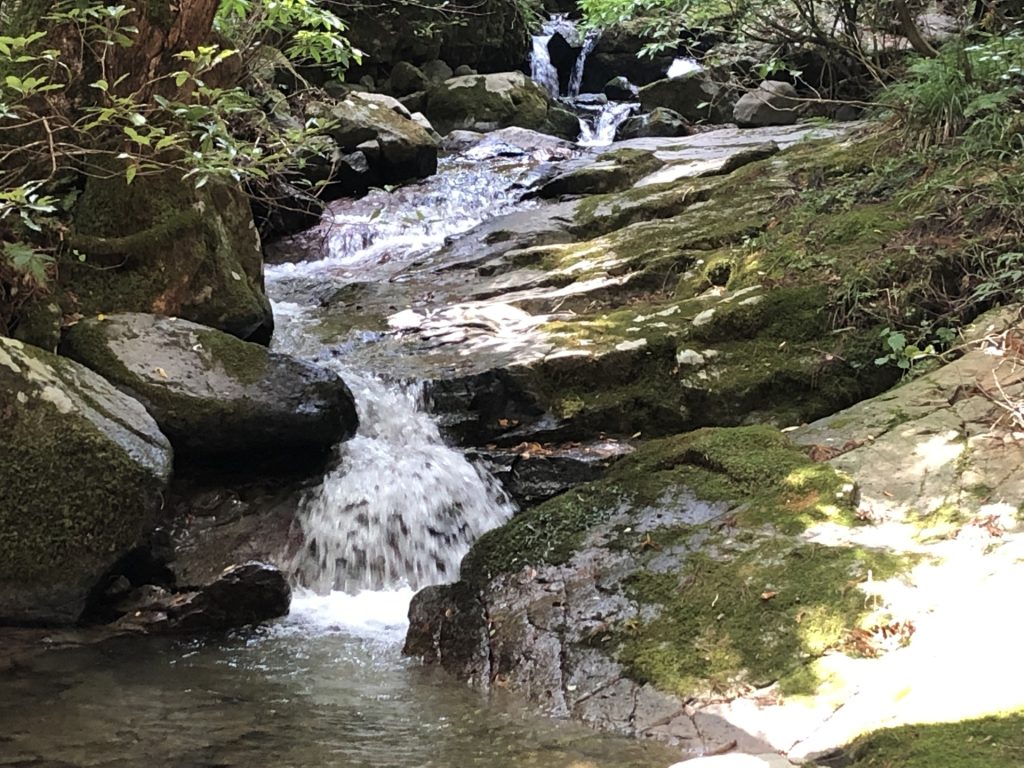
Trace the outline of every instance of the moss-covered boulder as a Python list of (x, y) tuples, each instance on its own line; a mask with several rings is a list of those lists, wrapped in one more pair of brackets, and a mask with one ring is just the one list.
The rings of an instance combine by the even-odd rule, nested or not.
[(311, 455), (323, 456), (334, 444), (352, 435), (358, 425), (352, 394), (336, 373), (205, 327), (175, 318), (129, 313), (81, 321), (69, 331), (62, 345), (62, 352), (98, 372), (139, 399), (153, 415), (182, 458), (219, 457), (233, 460), (277, 458), (288, 465)]
[(579, 133), (579, 122), (576, 117), (553, 101), (544, 89), (520, 72), (504, 72), (488, 75), (470, 75), (452, 78), (429, 89), (426, 94), (423, 112), (441, 134), (454, 130), (468, 129), (485, 132), (511, 126), (522, 127), (569, 139), (575, 139)]
[(263, 288), (261, 245), (247, 198), (239, 188), (212, 182), (197, 189), (194, 182), (169, 174), (140, 176), (127, 186), (122, 175), (90, 177), (77, 204), (70, 244), (79, 256), (71, 255), (61, 267), (60, 275), (71, 309), (87, 314), (133, 311), (173, 315), (217, 328), (242, 338), (268, 341), (273, 328), (272, 310)]
[(516, 516), (506, 526), (481, 536), (463, 562), (459, 584), (425, 589), (413, 601), (407, 649), (485, 687), (495, 685), (520, 691), (552, 713), (571, 716), (624, 733), (678, 741), (688, 748), (715, 749), (741, 738), (737, 729), (720, 728), (714, 744), (697, 730), (702, 708), (716, 699), (750, 688), (776, 686), (787, 694), (811, 693), (819, 686), (812, 663), (824, 654), (846, 651), (870, 609), (857, 585), (868, 579), (886, 579), (907, 563), (882, 551), (852, 545), (832, 546), (807, 539), (814, 527), (857, 527), (854, 485), (827, 465), (814, 463), (772, 428), (708, 429), (650, 443), (613, 467), (604, 480), (584, 485)]
[(0, 337), (0, 494), (0, 623), (66, 624), (75, 622), (83, 612), (90, 592), (107, 569), (125, 553), (139, 544), (161, 503), (170, 473), (172, 457), (170, 444), (140, 404), (82, 365), (17, 341)]
[(576, 167), (571, 167), (561, 171), (540, 186), (535, 193), (538, 197), (549, 198), (565, 195), (602, 194), (626, 189), (642, 178), (659, 169), (664, 163), (652, 152), (639, 149), (620, 149), (601, 154), (595, 161), (584, 160)]

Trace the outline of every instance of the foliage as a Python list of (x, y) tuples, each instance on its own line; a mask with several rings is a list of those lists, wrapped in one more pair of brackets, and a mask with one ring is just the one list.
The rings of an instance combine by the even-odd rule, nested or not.
[(314, 118), (297, 127), (276, 125), (266, 117), (257, 98), (237, 84), (248, 62), (279, 44), (284, 50), (283, 65), (313, 63), (338, 71), (360, 55), (343, 39), (344, 26), (337, 16), (311, 0), (281, 0), (270, 3), (230, 0), (221, 4), (213, 24), (222, 41), (162, 54), (148, 78), (123, 65), (144, 41), (146, 17), (131, 7), (88, 0), (58, 0), (45, 15), (31, 20), (32, 31), (0, 36), (0, 243), (0, 332), (7, 332), (13, 313), (24, 297), (44, 292), (52, 277), (78, 189), (84, 177), (120, 175), (129, 186), (139, 175), (173, 173), (200, 187), (215, 178), (250, 184), (262, 183), (294, 167), (298, 148), (311, 155), (315, 144), (307, 139), (325, 128), (325, 121)]
[(918, 59), (910, 67), (906, 78), (889, 89), (882, 101), (898, 114), (900, 123), (917, 146), (923, 149), (965, 135), (964, 153), (1013, 153), (1023, 147), (1021, 110), (1024, 105), (1024, 37), (1017, 34), (1002, 36), (985, 34), (975, 42), (959, 39), (949, 44), (935, 57)]

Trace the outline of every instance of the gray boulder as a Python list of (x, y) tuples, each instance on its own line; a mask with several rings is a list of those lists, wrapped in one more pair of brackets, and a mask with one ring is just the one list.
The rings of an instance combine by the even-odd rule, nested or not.
[(685, 119), (678, 113), (670, 109), (657, 107), (652, 112), (631, 117), (626, 120), (618, 127), (615, 137), (619, 141), (639, 138), (658, 137), (673, 137), (690, 135), (691, 130)]
[(338, 442), (352, 436), (358, 424), (352, 393), (336, 374), (306, 362), (241, 341), (210, 328), (177, 319), (145, 314), (123, 314), (80, 321), (65, 337), (61, 352), (97, 371), (142, 402), (183, 457), (241, 457), (296, 460), (309, 455), (322, 455)]
[(80, 618), (92, 589), (116, 560), (141, 543), (165, 493), (172, 466), (172, 447), (142, 405), (84, 366), (14, 340), (0, 337), (0, 494), (0, 623), (71, 624)]
[(668, 108), (678, 113), (690, 122), (727, 123), (730, 117), (730, 111), (726, 106), (724, 93), (722, 87), (712, 81), (704, 71), (693, 71), (679, 77), (659, 80), (641, 88), (638, 95), (644, 112), (650, 112), (659, 107)]
[(564, 138), (575, 139), (579, 132), (579, 121), (572, 113), (555, 103), (544, 89), (520, 72), (506, 72), (486, 75), (471, 75), (452, 78), (427, 90), (423, 111), (439, 132), (444, 134), (454, 130), (472, 130), (485, 132), (511, 126), (523, 127)]
[(636, 99), (638, 95), (638, 88), (634, 85), (624, 76), (617, 76), (606, 83), (603, 89), (603, 93), (608, 99), (616, 101), (630, 101)]
[[(344, 154), (362, 150), (370, 159), (375, 175), (383, 183), (395, 183), (428, 176), (436, 172), (438, 143), (422, 126), (412, 119), (408, 109), (395, 99), (377, 94), (352, 94), (330, 110), (328, 116), (333, 121), (328, 133)], [(374, 144), (373, 150), (368, 151), (367, 143)]]
[(452, 68), (445, 62), (439, 59), (434, 59), (423, 64), (421, 69), (428, 82), (433, 83), (440, 83), (454, 76)]
[(764, 81), (754, 90), (741, 97), (734, 107), (733, 114), (734, 121), (741, 127), (760, 127), (780, 125), (790, 125), (796, 122), (800, 103), (796, 89), (790, 84), (777, 81)]
[(428, 78), (421, 69), (407, 62), (401, 61), (394, 65), (390, 74), (390, 92), (398, 96), (404, 96), (424, 89), (428, 82)]

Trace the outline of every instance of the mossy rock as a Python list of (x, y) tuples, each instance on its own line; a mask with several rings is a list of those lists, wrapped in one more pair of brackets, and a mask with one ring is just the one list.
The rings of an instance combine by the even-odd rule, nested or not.
[(171, 446), (142, 405), (78, 363), (10, 339), (0, 338), (0, 432), (4, 436), (0, 443), (0, 623), (66, 624), (75, 622), (83, 612), (89, 594), (106, 570), (141, 541), (161, 504), (171, 470)]
[[(453, 671), (523, 682), (526, 695), (541, 698), (529, 683), (571, 674), (568, 669), (537, 671), (538, 658), (550, 659), (544, 664), (571, 665), (573, 659), (590, 658), (586, 669), (572, 668), (588, 680), (580, 688), (595, 690), (624, 678), (631, 686), (647, 686), (682, 701), (731, 694), (744, 687), (779, 683), (786, 694), (812, 693), (819, 685), (813, 662), (827, 652), (844, 650), (869, 613), (858, 582), (886, 579), (911, 567), (907, 558), (857, 546), (828, 546), (808, 541), (804, 533), (816, 525), (858, 527), (855, 486), (828, 465), (813, 462), (775, 429), (759, 426), (730, 429), (707, 429), (647, 443), (612, 467), (605, 479), (584, 485), (519, 514), (503, 527), (481, 536), (463, 561), (460, 584), (413, 602), (419, 626), (410, 630), (412, 652), (436, 657)], [(482, 641), (450, 631), (455, 625), (487, 627)], [(575, 620), (544, 622), (552, 602)], [(565, 688), (568, 709), (572, 711), (573, 688)], [(424, 614), (431, 605), (442, 609), (431, 619)], [(517, 665), (534, 669), (524, 677)]]
[(213, 181), (197, 190), (194, 181), (170, 174), (140, 175), (128, 186), (121, 175), (90, 177), (76, 207), (71, 247), (81, 256), (70, 255), (60, 267), (61, 287), (78, 301), (73, 308), (86, 315), (132, 311), (173, 315), (222, 330), (241, 338), (268, 341), (273, 328), (272, 310), (263, 288), (261, 245), (247, 197), (236, 187)]
[(345, 383), (333, 372), (239, 339), (217, 330), (175, 318), (127, 313), (80, 321), (67, 334), (60, 350), (136, 396), (149, 410), (183, 459), (218, 458), (232, 461), (237, 469), (245, 466), (245, 460), (276, 458), (279, 465), (292, 465), (308, 457), (323, 457), (334, 445), (354, 434), (358, 423), (353, 398)]
[(1024, 752), (1024, 712), (1012, 712), (1005, 714), (950, 723), (931, 723), (906, 725), (875, 732), (859, 739), (846, 749), (847, 755), (842, 764), (851, 768), (886, 768), (890, 766), (902, 768), (1016, 768), (1021, 765)]
[(552, 179), (544, 183), (537, 191), (537, 197), (548, 198), (564, 195), (601, 194), (629, 188), (642, 178), (659, 169), (664, 163), (652, 152), (633, 149), (623, 149), (604, 153), (593, 162), (557, 175)]

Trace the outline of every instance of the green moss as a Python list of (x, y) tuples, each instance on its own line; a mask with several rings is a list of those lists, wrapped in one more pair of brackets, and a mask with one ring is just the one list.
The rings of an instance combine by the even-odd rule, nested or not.
[(556, 564), (566, 562), (579, 547), (585, 535), (596, 526), (606, 521), (632, 496), (632, 492), (611, 483), (593, 483), (569, 492), (515, 516), (509, 523), (480, 537), (463, 560), (461, 567), (461, 579), (475, 585), (482, 585), (498, 574), (516, 571), (525, 565)]
[(614, 465), (605, 480), (587, 484), (521, 513), (506, 525), (481, 537), (462, 563), (462, 579), (480, 582), (529, 564), (558, 564), (570, 559), (587, 534), (622, 510), (658, 506), (669, 491), (687, 488), (703, 501), (746, 501), (736, 520), (750, 526), (774, 525), (780, 532), (801, 532), (813, 523), (828, 520), (852, 525), (855, 521), (850, 492), (843, 492), (848, 480), (826, 464), (813, 463), (778, 431), (766, 426), (701, 430), (689, 434), (652, 441)]
[(794, 286), (778, 288), (755, 294), (747, 298), (718, 305), (709, 323), (691, 331), (690, 337), (708, 343), (745, 339), (764, 338), (788, 342), (802, 342), (821, 338), (826, 334), (828, 325), (828, 290), (819, 286)]
[[(75, 414), (62, 414), (53, 403), (30, 395), (23, 400), (14, 396), (25, 382), (8, 368), (0, 364), (0, 390), (11, 394), (11, 403), (0, 409), (0, 429), (5, 437), (0, 442), (0, 592), (12, 588), (28, 594), (37, 589), (41, 595), (54, 586), (69, 585), (71, 590), (84, 590), (114, 558), (136, 542), (156, 501), (155, 494), (162, 482), (92, 422)], [(59, 371), (70, 363), (37, 349), (27, 354)], [(93, 404), (103, 414), (104, 403)], [(105, 414), (115, 420), (119, 414)]]
[(727, 692), (744, 683), (760, 687), (786, 678), (786, 694), (811, 693), (817, 684), (812, 675), (798, 674), (808, 661), (842, 644), (847, 633), (866, 612), (864, 595), (854, 587), (871, 573), (873, 578), (887, 578), (905, 566), (901, 561), (878, 551), (826, 547), (774, 536), (736, 537), (715, 546), (710, 552), (691, 556), (681, 572), (663, 573), (638, 572), (628, 583), (627, 593), (639, 602), (661, 606), (657, 619), (616, 633), (620, 645), (616, 655), (636, 679), (684, 697), (705, 690)]
[(90, 178), (75, 210), (75, 230), (69, 243), (85, 255), (82, 263), (71, 253), (61, 265), (60, 275), (63, 288), (69, 292), (65, 309), (87, 315), (131, 311), (179, 316), (244, 337), (273, 322), (270, 307), (262, 288), (262, 254), (247, 200), (239, 189), (213, 183), (201, 189), (168, 175), (140, 177), (129, 189), (120, 178)]
[(993, 716), (953, 723), (917, 724), (882, 730), (859, 739), (847, 749), (853, 761), (847, 764), (852, 768), (1015, 768), (1024, 764), (1024, 713), (1015, 712), (999, 716)]
[(259, 381), (265, 376), (269, 362), (267, 350), (259, 345), (239, 340), (229, 335), (216, 331), (198, 331), (197, 336), (204, 349), (209, 353), (211, 361), (222, 366), (228, 375), (244, 384), (251, 384)]

